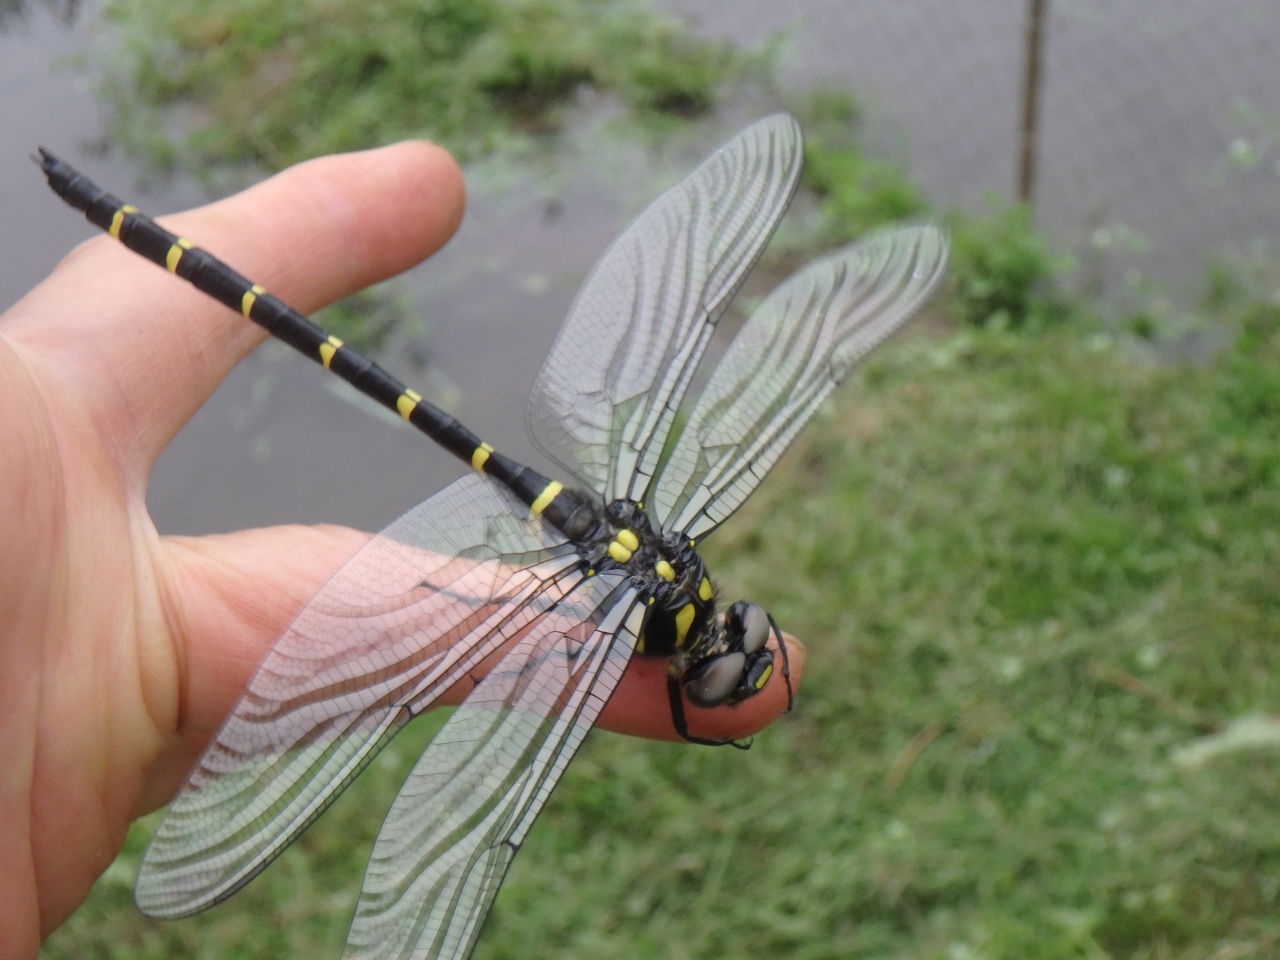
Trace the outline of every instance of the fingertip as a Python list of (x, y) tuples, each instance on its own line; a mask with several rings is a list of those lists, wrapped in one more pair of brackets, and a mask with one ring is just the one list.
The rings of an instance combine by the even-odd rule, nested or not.
[(354, 248), (367, 258), (360, 275), (353, 280), (355, 290), (411, 267), (441, 248), (453, 235), (461, 221), (465, 204), (465, 186), (460, 168), (448, 150), (428, 141), (407, 141), (338, 159), (328, 175), (338, 179), (334, 192), (341, 197), (348, 174), (346, 159), (359, 166), (359, 183), (353, 185), (344, 229)]
[(243, 193), (197, 213), (221, 213), (223, 207), (239, 218), (261, 210), (262, 230), (259, 241), (241, 255), (262, 264), (256, 273), (266, 276), (273, 290), (307, 312), (411, 268), (443, 246), (458, 228), (465, 205), (465, 188), (461, 171), (452, 156), (440, 146), (424, 141), (406, 141), (376, 149), (316, 158), (290, 168)]
[(764, 730), (793, 707), (805, 668), (806, 654), (804, 645), (797, 638), (783, 633), (782, 640), (786, 647), (786, 657), (775, 654), (773, 672), (765, 686), (760, 692), (737, 704), (707, 709), (696, 708), (686, 704), (687, 723), (691, 734), (711, 740), (743, 741)]
[[(699, 708), (683, 700), (683, 710), (689, 735), (707, 740), (738, 741), (748, 739), (763, 730), (792, 708), (806, 664), (806, 647), (796, 638), (783, 633), (787, 657), (775, 656), (775, 669), (762, 691), (739, 703), (711, 708)], [(686, 739), (676, 729), (671, 712), (665, 659), (637, 656), (631, 661), (619, 687), (607, 705), (601, 718), (601, 726), (618, 733), (647, 738), (680, 742)]]
[(428, 141), (414, 140), (394, 145), (392, 149), (407, 155), (411, 163), (405, 185), (411, 198), (426, 204), (433, 213), (433, 221), (439, 242), (427, 252), (432, 252), (454, 235), (461, 222), (466, 204), (466, 189), (463, 173), (452, 153), (439, 145)]

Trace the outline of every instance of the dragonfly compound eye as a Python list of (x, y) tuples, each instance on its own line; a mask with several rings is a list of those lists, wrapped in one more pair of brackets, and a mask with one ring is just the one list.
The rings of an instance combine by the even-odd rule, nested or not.
[(739, 601), (730, 608), (728, 619), (728, 629), (740, 637), (740, 648), (748, 655), (754, 654), (763, 649), (769, 637), (772, 627), (768, 614), (763, 607), (757, 604)]
[(747, 662), (746, 654), (735, 651), (709, 658), (688, 673), (683, 684), (684, 690), (691, 702), (700, 707), (714, 707), (723, 703), (738, 691)]

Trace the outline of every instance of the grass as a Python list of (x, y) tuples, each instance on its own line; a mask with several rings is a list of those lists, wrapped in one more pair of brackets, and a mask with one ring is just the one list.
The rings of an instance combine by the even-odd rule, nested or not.
[(724, 91), (767, 71), (771, 52), (746, 53), (724, 41), (696, 39), (681, 22), (643, 0), (393, 0), (357, 5), (323, 0), (265, 3), (255, 0), (201, 0), (177, 5), (160, 0), (112, 0), (106, 11), (117, 28), (102, 85), (114, 112), (113, 139), (157, 167), (210, 172), (245, 165), (274, 170), (308, 157), (418, 136), (440, 141), (464, 161), (499, 151), (510, 157), (528, 153), (539, 135), (558, 128), (566, 111), (586, 94), (608, 95), (634, 116), (704, 114)]
[[(1274, 802), (1280, 767), (1280, 589), (1280, 309), (1223, 306), (1239, 336), (1220, 355), (1188, 365), (1157, 362), (1145, 341), (1067, 324), (1027, 331), (935, 327), (890, 346), (708, 549), (727, 592), (758, 598), (810, 646), (810, 672), (797, 709), (744, 754), (592, 736), (518, 860), (478, 949), (478, 957), (663, 957), (1132, 958), (1252, 957), (1280, 952), (1280, 806)], [(368, 808), (389, 801), (417, 743), (384, 761), (290, 853), (232, 902), (192, 921), (155, 925), (134, 913), (127, 896), (145, 827), (73, 921), (51, 939), (45, 957), (336, 956), (377, 819)]]

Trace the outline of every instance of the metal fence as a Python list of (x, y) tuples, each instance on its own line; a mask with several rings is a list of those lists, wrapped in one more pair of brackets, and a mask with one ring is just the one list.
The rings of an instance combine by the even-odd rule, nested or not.
[[(1190, 306), (1204, 287), (1208, 263), (1275, 260), (1280, 217), (1280, 5), (1273, 0), (896, 0), (794, 0), (786, 5), (770, 0), (668, 0), (668, 8), (697, 20), (701, 30), (751, 43), (786, 30), (782, 83), (793, 92), (818, 83), (848, 88), (864, 106), (876, 149), (899, 153), (934, 202), (973, 209), (989, 194), (1017, 197), (1024, 133), (1031, 133), (1033, 198), (1037, 221), (1058, 244), (1077, 253), (1077, 280), (1115, 297), (1166, 295), (1174, 309)], [(1039, 76), (1034, 123), (1026, 123), (1028, 30), (1035, 7), (1043, 9), (1038, 41)]]

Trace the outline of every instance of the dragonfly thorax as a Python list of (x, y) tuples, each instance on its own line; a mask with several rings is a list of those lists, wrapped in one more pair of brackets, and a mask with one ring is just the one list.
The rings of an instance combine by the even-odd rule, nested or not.
[(692, 542), (677, 533), (660, 533), (638, 502), (619, 498), (606, 506), (602, 525), (592, 543), (583, 545), (585, 560), (598, 569), (624, 569), (640, 589), (646, 607), (638, 653), (650, 656), (671, 656), (671, 675), (694, 704), (705, 708), (741, 701), (762, 689), (772, 672), (773, 658), (766, 645), (770, 633), (777, 630), (767, 612), (757, 604), (739, 601), (717, 615), (716, 591)]
[(644, 593), (646, 599), (661, 607), (676, 609), (691, 599), (701, 606), (713, 603), (713, 591), (702, 561), (688, 540), (675, 533), (660, 533), (639, 502), (619, 498), (605, 507), (604, 518), (591, 541), (580, 546), (586, 560), (600, 570), (623, 569)]

